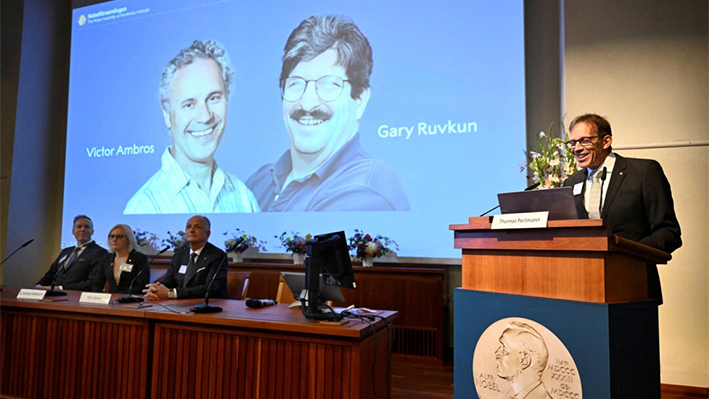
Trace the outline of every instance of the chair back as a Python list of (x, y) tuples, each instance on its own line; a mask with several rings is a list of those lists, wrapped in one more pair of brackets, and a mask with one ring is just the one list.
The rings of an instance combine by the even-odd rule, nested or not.
[(236, 299), (241, 300), (246, 298), (248, 294), (249, 283), (249, 279), (251, 272), (239, 271), (241, 272), (227, 272), (227, 289), (228, 295), (230, 299)]
[(150, 283), (153, 283), (158, 282), (163, 279), (167, 271), (164, 269), (151, 269), (150, 272)]
[(278, 291), (277, 292), (276, 301), (279, 303), (287, 303), (289, 304), (295, 301), (293, 293), (286, 283), (285, 278), (281, 275), (279, 275)]

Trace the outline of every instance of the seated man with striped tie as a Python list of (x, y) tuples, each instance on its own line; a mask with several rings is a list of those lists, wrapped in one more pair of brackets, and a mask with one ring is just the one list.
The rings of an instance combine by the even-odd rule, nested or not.
[[(680, 227), (675, 213), (670, 185), (659, 163), (654, 160), (627, 158), (612, 152), (612, 134), (609, 122), (601, 116), (593, 114), (586, 114), (574, 118), (570, 125), (569, 140), (566, 144), (573, 153), (579, 165), (582, 169), (565, 180), (563, 185), (572, 187), (578, 215), (580, 219), (601, 218), (608, 221), (612, 234), (670, 253), (682, 245)], [(662, 303), (661, 287), (656, 265), (650, 264), (648, 268), (648, 297)]]
[(211, 233), (211, 223), (207, 217), (198, 215), (190, 218), (187, 223), (185, 230), (185, 240), (189, 245), (175, 252), (164, 278), (159, 282), (146, 285), (144, 292), (147, 299), (152, 300), (194, 298), (204, 298), (209, 287), (210, 298), (228, 298), (227, 289), (227, 258), (226, 253), (207, 241)]
[(87, 215), (79, 215), (74, 218), (72, 232), (77, 241), (76, 246), (68, 247), (63, 250), (52, 264), (49, 270), (39, 281), (36, 287), (49, 290), (54, 283), (54, 288), (70, 290), (91, 291), (91, 280), (90, 276), (107, 251), (92, 240), (92, 236), (94, 232), (92, 220)]

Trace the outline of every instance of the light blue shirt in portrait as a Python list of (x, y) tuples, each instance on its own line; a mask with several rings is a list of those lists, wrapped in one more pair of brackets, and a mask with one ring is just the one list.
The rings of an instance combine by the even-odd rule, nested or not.
[(253, 194), (242, 181), (219, 168), (215, 161), (211, 188), (209, 194), (205, 193), (198, 184), (177, 162), (172, 156), (168, 146), (161, 158), (162, 166), (133, 196), (125, 206), (124, 214), (173, 214), (222, 213), (243, 213), (260, 212), (259, 206)]

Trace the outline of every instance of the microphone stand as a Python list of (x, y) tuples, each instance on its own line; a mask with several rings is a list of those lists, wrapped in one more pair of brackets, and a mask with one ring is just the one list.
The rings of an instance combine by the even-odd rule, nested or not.
[(139, 273), (134, 277), (129, 286), (128, 295), (120, 297), (115, 302), (122, 303), (139, 303), (144, 302), (145, 298), (131, 294), (133, 284), (137, 279), (151, 264), (156, 258), (168, 250), (169, 246), (164, 247), (159, 253), (153, 256), (146, 266), (141, 269)]
[[(1, 266), (17, 252), (21, 249), (28, 245), (34, 241), (34, 239), (31, 239), (19, 247), (4, 259), (0, 262), (0, 266)], [(2, 290), (2, 288), (0, 288), (0, 293)]]
[(28, 245), (34, 241), (34, 239), (31, 239), (19, 247), (9, 255), (1, 262), (0, 261), (0, 266), (2, 265), (9, 259), (17, 252), (21, 249)]
[[(540, 181), (529, 186), (522, 191), (529, 191), (534, 189), (538, 187), (541, 184)], [(500, 205), (498, 205), (480, 215), (480, 217), (484, 216), (500, 207)]]
[(600, 192), (599, 211), (599, 218), (602, 212), (603, 202), (603, 193), (604, 185), (607, 175), (607, 169), (604, 165), (604, 167), (600, 176), (601, 184)]
[(200, 314), (221, 312), (223, 309), (218, 306), (209, 304), (209, 293), (212, 285), (218, 274), (222, 264), (227, 258), (229, 250), (233, 248), (229, 248), (220, 262), (218, 267), (213, 276), (207, 288), (207, 291), (205, 297), (205, 303), (195, 306), (190, 309), (192, 312)]
[(64, 296), (68, 295), (67, 294), (67, 293), (61, 290), (55, 290), (55, 285), (57, 277), (60, 271), (65, 268), (67, 262), (64, 262), (60, 268), (58, 269), (53, 278), (52, 281), (50, 290), (46, 290), (45, 297)]

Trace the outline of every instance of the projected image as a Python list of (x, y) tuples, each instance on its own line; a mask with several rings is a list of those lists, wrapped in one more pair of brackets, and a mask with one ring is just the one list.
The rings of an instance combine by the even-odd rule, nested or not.
[(285, 46), (280, 82), (283, 107), (283, 117), (290, 140), (290, 149), (274, 163), (263, 166), (249, 178), (247, 185), (253, 190), (263, 211), (406, 211), (410, 209), (405, 189), (395, 171), (366, 152), (361, 144), (359, 135), (360, 121), (366, 109), (370, 96), (369, 78), (372, 72), (372, 50), (368, 41), (353, 22), (341, 17), (327, 16), (312, 16), (301, 23), (291, 34)]
[(216, 42), (195, 40), (190, 47), (185, 48), (165, 66), (160, 84), (160, 100), (165, 123), (170, 132), (172, 143), (163, 153), (161, 159), (161, 168), (135, 193), (126, 206), (123, 214), (188, 213), (243, 212), (258, 212), (259, 207), (251, 191), (237, 178), (219, 168), (214, 159), (214, 154), (221, 141), (227, 121), (227, 103), (229, 95), (229, 87), (233, 75), (226, 50)]
[[(106, 236), (110, 227), (121, 222), (164, 239), (183, 228), (186, 215), (207, 214), (216, 233), (239, 229), (266, 241), (267, 252), (284, 253), (277, 236), (286, 231), (310, 234), (344, 230), (349, 237), (356, 228), (387, 236), (399, 243), (398, 257), (460, 258), (447, 225), (463, 223), (497, 205), (497, 194), (526, 188), (526, 179), (519, 166), (525, 162), (525, 123), (523, 1), (454, 0), (395, 2), (306, 0), (117, 0), (74, 9), (71, 44), (62, 231), (70, 232), (73, 215), (90, 214), (98, 236)], [(67, 233), (62, 238), (65, 245), (72, 245), (73, 237)]]

